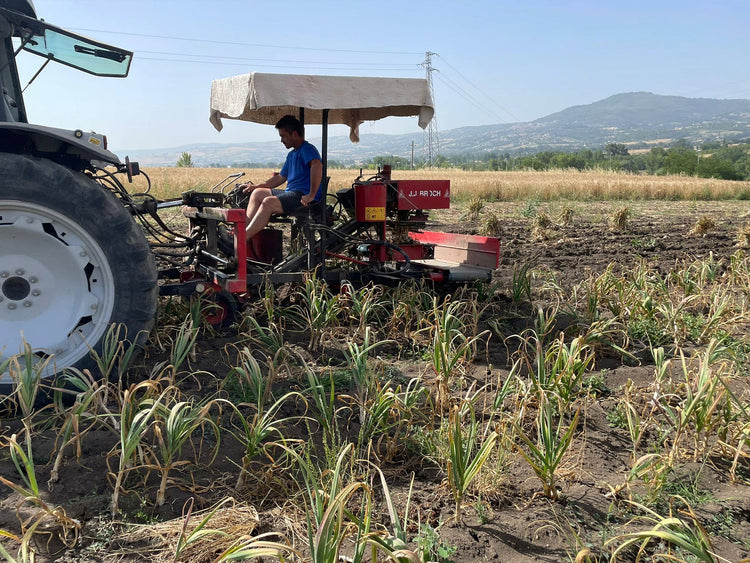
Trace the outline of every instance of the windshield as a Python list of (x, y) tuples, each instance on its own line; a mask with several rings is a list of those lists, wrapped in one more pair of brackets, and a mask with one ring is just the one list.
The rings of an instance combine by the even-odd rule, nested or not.
[(4, 14), (15, 26), (15, 35), (21, 38), (24, 50), (97, 76), (124, 77), (128, 74), (133, 53), (129, 51), (92, 40), (38, 20), (13, 12), (2, 10)]

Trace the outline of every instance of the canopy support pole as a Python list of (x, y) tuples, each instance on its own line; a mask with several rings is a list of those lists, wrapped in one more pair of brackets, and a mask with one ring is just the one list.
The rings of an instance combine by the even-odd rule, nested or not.
[[(321, 133), (322, 137), (321, 144), (322, 174), (322, 184), (320, 189), (322, 190), (320, 212), (320, 224), (326, 227), (327, 213), (327, 201), (328, 179), (327, 167), (328, 141), (329, 109), (324, 109), (322, 115), (322, 129)], [(325, 228), (320, 230), (320, 270), (321, 278), (325, 278), (325, 267), (326, 231)]]

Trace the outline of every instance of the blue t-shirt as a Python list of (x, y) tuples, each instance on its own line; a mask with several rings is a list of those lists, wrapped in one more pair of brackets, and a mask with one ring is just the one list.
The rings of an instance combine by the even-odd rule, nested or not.
[[(286, 191), (299, 191), (304, 195), (310, 193), (311, 174), (310, 163), (314, 160), (322, 160), (318, 151), (310, 142), (305, 141), (299, 148), (291, 150), (288, 154), (280, 175), (286, 179), (287, 183)], [(322, 195), (322, 190), (318, 187), (315, 201), (319, 201)]]

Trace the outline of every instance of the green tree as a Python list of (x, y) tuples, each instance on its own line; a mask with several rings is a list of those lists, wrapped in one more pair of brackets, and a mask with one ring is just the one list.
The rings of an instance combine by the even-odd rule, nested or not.
[(400, 170), (408, 170), (411, 165), (410, 160), (399, 156), (392, 155), (388, 156), (376, 156), (370, 161), (373, 166), (377, 167), (381, 167), (384, 165), (391, 165), (393, 169)]
[(648, 152), (645, 158), (645, 162), (646, 170), (651, 174), (656, 174), (662, 168), (666, 154), (666, 150), (660, 147), (655, 147)]
[(184, 151), (180, 156), (176, 164), (176, 167), (194, 167), (191, 154)]
[(605, 146), (605, 152), (610, 155), (615, 156), (626, 156), (630, 154), (626, 145), (621, 143), (607, 143)]
[(668, 149), (664, 161), (664, 171), (668, 174), (677, 174), (694, 175), (698, 164), (698, 154), (693, 150), (679, 146)]
[(730, 161), (720, 159), (714, 156), (701, 159), (697, 167), (697, 175), (706, 178), (715, 178), (729, 180), (742, 180), (743, 176)]

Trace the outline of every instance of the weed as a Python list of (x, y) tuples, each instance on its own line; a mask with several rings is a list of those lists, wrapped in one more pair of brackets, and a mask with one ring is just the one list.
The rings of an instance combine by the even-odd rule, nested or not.
[(614, 408), (608, 411), (605, 416), (608, 423), (611, 427), (616, 428), (625, 429), (627, 426), (627, 419), (626, 414), (624, 408), (620, 404), (616, 404)]
[(490, 506), (489, 508), (488, 504), (481, 500), (479, 500), (474, 504), (474, 508), (476, 512), (480, 524), (485, 524), (491, 521), (492, 516)]
[(541, 200), (537, 197), (532, 197), (527, 200), (524, 208), (521, 212), (522, 216), (527, 219), (536, 216), (538, 207), (540, 206)]
[(653, 237), (639, 237), (631, 240), (630, 242), (631, 246), (637, 250), (645, 251), (649, 251), (654, 250), (657, 246), (657, 240)]
[(593, 374), (583, 379), (582, 386), (586, 391), (590, 395), (597, 397), (609, 395), (611, 391), (606, 383), (603, 373), (598, 374)]
[(435, 561), (439, 563), (452, 563), (451, 557), (457, 553), (458, 548), (445, 542), (440, 537), (438, 530), (426, 523), (420, 525), (419, 532), (415, 540), (419, 553), (423, 555), (421, 561)]
[(669, 495), (671, 497), (678, 497), (682, 499), (691, 506), (699, 506), (716, 500), (713, 494), (708, 490), (701, 487), (700, 482), (701, 470), (692, 475), (688, 475), (678, 478), (667, 479), (662, 489), (663, 494)]

